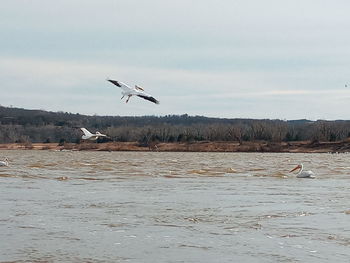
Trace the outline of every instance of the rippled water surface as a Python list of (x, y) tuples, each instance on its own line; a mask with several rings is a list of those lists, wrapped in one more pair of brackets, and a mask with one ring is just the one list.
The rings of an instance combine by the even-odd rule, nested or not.
[[(0, 151), (0, 158), (7, 156), (10, 161), (10, 167), (0, 167), (0, 261), (5, 262), (350, 262), (350, 154), (289, 154), (267, 153), (203, 153), (75, 152), (23, 151)], [(316, 173), (316, 179), (299, 179), (287, 172), (301, 162)]]

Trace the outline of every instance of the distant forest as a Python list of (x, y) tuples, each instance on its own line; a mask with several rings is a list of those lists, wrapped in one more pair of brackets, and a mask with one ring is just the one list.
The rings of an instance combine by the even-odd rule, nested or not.
[(182, 142), (205, 141), (254, 141), (262, 140), (271, 142), (292, 141), (340, 141), (350, 137), (350, 121), (341, 120), (333, 121), (285, 120), (271, 120), (211, 118), (200, 116), (177, 115), (133, 117), (113, 116), (91, 116), (61, 112), (51, 112), (40, 110), (30, 110), (0, 106), (0, 143), (62, 143), (67, 142), (80, 143), (81, 135), (80, 127), (85, 127), (92, 132), (99, 131), (108, 135), (110, 141), (130, 141), (143, 143), (158, 142)]

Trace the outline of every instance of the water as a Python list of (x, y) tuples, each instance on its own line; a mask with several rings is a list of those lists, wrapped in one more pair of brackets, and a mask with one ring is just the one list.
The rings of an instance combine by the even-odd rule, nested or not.
[[(10, 160), (10, 166), (0, 168), (0, 261), (5, 262), (319, 262), (350, 262), (350, 154), (290, 154), (268, 153), (203, 153), (75, 152), (23, 151), (0, 151), (0, 157), (7, 156)], [(316, 179), (299, 179), (287, 172), (302, 161), (306, 170), (311, 168), (316, 174)]]

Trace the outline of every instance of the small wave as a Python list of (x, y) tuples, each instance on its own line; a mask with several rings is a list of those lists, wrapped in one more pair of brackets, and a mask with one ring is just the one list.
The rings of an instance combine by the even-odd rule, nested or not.
[(86, 167), (84, 166), (93, 167), (98, 167), (99, 165), (100, 164), (93, 163), (77, 162), (76, 162), (72, 165), (75, 167)]
[[(171, 174), (169, 175), (165, 175), (162, 177), (167, 178), (185, 178), (184, 176)], [(185, 177), (187, 178), (189, 177)]]
[(75, 206), (69, 204), (66, 204), (58, 206), (60, 208), (75, 208)]
[(24, 178), (35, 179), (49, 179), (49, 178), (44, 176), (38, 175), (21, 175), (20, 177)]
[(259, 217), (261, 221), (262, 220), (265, 219), (280, 218), (284, 218), (289, 216), (290, 215), (286, 213), (283, 213), (279, 214), (275, 214), (263, 215)]
[(232, 168), (228, 168), (224, 171), (227, 173), (239, 173), (239, 171)]
[(262, 215), (258, 218), (261, 220), (267, 219), (282, 218), (293, 218), (298, 217), (309, 216), (314, 215), (314, 213), (301, 211), (302, 212), (290, 213), (282, 213), (272, 214)]
[(0, 174), (0, 177), (17, 177), (15, 175), (9, 174)]
[(158, 224), (158, 226), (174, 227), (185, 227), (187, 226), (172, 224)]
[(290, 238), (301, 237), (299, 235), (293, 234), (286, 234), (284, 235), (279, 236), (282, 238)]
[(64, 181), (69, 179), (69, 178), (65, 176), (63, 176), (55, 178), (60, 181)]
[(184, 219), (191, 222), (196, 223), (197, 223), (201, 221), (204, 221), (199, 218), (195, 217), (185, 217)]
[(198, 170), (191, 170), (186, 173), (190, 174), (194, 174), (199, 176), (210, 177), (222, 177), (226, 174), (225, 172), (212, 170), (206, 169), (202, 169)]
[(280, 172), (276, 172), (274, 173), (265, 174), (257, 173), (259, 174), (255, 174), (252, 176), (261, 177), (276, 177), (281, 178), (285, 178), (289, 177), (284, 173)]
[(211, 247), (196, 245), (185, 244), (181, 244), (177, 247), (182, 248), (196, 248), (198, 249), (209, 250)]
[(76, 179), (84, 180), (99, 181), (106, 180), (103, 178), (89, 177), (79, 177)]
[(107, 171), (113, 171), (116, 169), (109, 167), (102, 167), (104, 168), (100, 168), (100, 170)]
[(112, 228), (123, 227), (127, 225), (128, 224), (122, 223), (111, 223), (107, 224), (102, 224), (102, 225)]
[(26, 226), (18, 226), (18, 228), (27, 229), (44, 229), (42, 228), (30, 225)]
[(58, 165), (57, 163), (48, 163), (43, 165), (46, 167), (54, 167)]
[(45, 166), (43, 164), (36, 163), (28, 165), (29, 168), (44, 168)]
[(254, 171), (252, 172), (257, 171), (263, 171), (267, 169), (263, 168), (251, 168), (253, 169), (249, 169), (249, 171)]
[(204, 174), (208, 171), (204, 170), (191, 170), (187, 172), (190, 174)]

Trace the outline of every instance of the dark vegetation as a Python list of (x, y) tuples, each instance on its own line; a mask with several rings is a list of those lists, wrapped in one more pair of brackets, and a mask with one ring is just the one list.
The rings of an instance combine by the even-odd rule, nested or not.
[(350, 135), (350, 121), (339, 120), (335, 121), (328, 121), (320, 120), (316, 121), (300, 120), (287, 121), (279, 120), (230, 119), (218, 118), (210, 118), (199, 116), (178, 115), (133, 117), (111, 116), (91, 116), (60, 112), (49, 112), (41, 110), (30, 110), (4, 107), (0, 106), (0, 143), (58, 143), (62, 144), (66, 142), (79, 143), (81, 136), (80, 127), (85, 127), (93, 132), (99, 131), (110, 136), (110, 140), (124, 142), (138, 142), (146, 145), (152, 142), (183, 142), (206, 141), (237, 141), (241, 143), (245, 141), (255, 141), (262, 140), (270, 142), (295, 141), (311, 141), (316, 143), (320, 141), (338, 141), (347, 139)]

